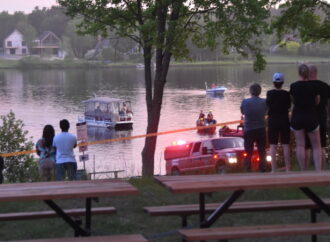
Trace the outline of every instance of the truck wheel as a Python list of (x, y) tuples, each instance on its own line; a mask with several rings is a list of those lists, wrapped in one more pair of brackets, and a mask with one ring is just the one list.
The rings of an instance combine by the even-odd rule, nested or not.
[(225, 174), (226, 172), (226, 168), (225, 163), (220, 161), (220, 162), (217, 163), (216, 168), (216, 173), (219, 174)]
[(173, 170), (172, 168), (171, 175), (176, 176), (176, 175), (180, 175), (180, 171), (176, 168), (174, 168)]

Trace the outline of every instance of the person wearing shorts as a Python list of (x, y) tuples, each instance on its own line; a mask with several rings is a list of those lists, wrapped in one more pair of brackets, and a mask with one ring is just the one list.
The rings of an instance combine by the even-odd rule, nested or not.
[[(317, 73), (317, 67), (314, 65), (309, 65), (309, 82), (311, 82), (319, 92), (320, 96), (320, 102), (318, 106), (317, 107), (317, 116), (320, 127), (320, 138), (322, 150), (322, 167), (324, 167), (325, 163), (326, 150), (327, 144), (327, 108), (330, 97), (330, 88), (328, 84), (320, 80), (318, 80)], [(306, 143), (306, 147), (308, 150), (307, 154), (309, 154), (309, 150), (311, 146), (310, 142), (307, 136)], [(307, 163), (308, 161), (310, 159), (307, 159)]]
[(274, 73), (272, 81), (275, 89), (269, 90), (267, 94), (266, 102), (268, 110), (268, 141), (270, 145), (270, 152), (272, 160), (272, 172), (275, 172), (277, 168), (276, 153), (276, 148), (279, 141), (282, 145), (284, 157), (286, 171), (290, 171), (290, 129), (289, 114), (289, 110), (291, 106), (291, 99), (290, 94), (288, 91), (281, 89), (284, 82), (284, 75), (279, 72)]
[(292, 97), (294, 105), (291, 118), (291, 127), (294, 131), (296, 143), (296, 149), (297, 159), (301, 170), (306, 170), (305, 134), (307, 133), (311, 143), (313, 151), (313, 159), (316, 171), (320, 171), (322, 167), (321, 164), (321, 148), (320, 139), (319, 124), (317, 116), (317, 106), (320, 101), (320, 96), (318, 90), (313, 83), (309, 81), (309, 67), (305, 64), (301, 64), (298, 69), (299, 75), (301, 79), (291, 84), (290, 89), (290, 93)]

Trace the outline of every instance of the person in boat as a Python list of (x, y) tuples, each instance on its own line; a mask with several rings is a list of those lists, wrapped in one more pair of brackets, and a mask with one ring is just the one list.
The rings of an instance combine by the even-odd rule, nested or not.
[(205, 113), (204, 115), (203, 110), (201, 110), (199, 114), (199, 117), (196, 123), (197, 126), (204, 126), (205, 124)]
[(126, 103), (124, 103), (123, 102), (122, 107), (120, 111), (120, 115), (121, 114), (125, 115), (127, 113), (128, 109)]
[(212, 111), (209, 111), (209, 112), (205, 121), (207, 123), (205, 124), (211, 125), (216, 124), (216, 121), (213, 117)]
[(98, 105), (95, 110), (95, 116), (97, 120), (102, 120), (103, 116), (102, 114), (102, 110), (101, 110), (99, 105)]

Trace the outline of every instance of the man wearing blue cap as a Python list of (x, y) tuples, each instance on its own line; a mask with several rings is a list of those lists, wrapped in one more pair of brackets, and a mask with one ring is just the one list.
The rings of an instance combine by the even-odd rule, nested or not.
[(291, 102), (290, 93), (282, 89), (282, 86), (284, 82), (284, 75), (279, 72), (274, 73), (272, 81), (275, 89), (269, 90), (267, 93), (266, 103), (268, 108), (268, 139), (270, 146), (270, 152), (272, 159), (272, 172), (275, 172), (277, 167), (276, 162), (276, 148), (279, 141), (282, 145), (283, 151), (286, 171), (290, 171), (290, 149), (289, 145), (290, 141), (290, 129), (289, 114), (289, 110), (291, 106)]

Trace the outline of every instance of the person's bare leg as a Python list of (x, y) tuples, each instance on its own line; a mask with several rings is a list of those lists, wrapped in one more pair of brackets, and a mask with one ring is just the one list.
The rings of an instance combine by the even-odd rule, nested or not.
[(305, 134), (304, 130), (296, 130), (294, 131), (296, 143), (296, 154), (298, 162), (299, 165), (301, 170), (305, 170), (306, 169), (305, 158)]
[(285, 168), (287, 172), (290, 171), (291, 167), (291, 161), (290, 152), (290, 148), (289, 144), (284, 144), (282, 145), (284, 158), (285, 164)]
[(309, 168), (311, 164), (311, 149), (309, 148), (307, 149), (305, 149), (305, 156), (306, 160), (305, 163), (306, 161), (305, 165), (306, 163), (306, 168)]
[(313, 152), (313, 160), (315, 168), (317, 171), (321, 171), (322, 167), (322, 153), (320, 139), (319, 131), (318, 129), (316, 130), (308, 133), (308, 134), (311, 144)]
[(321, 148), (321, 156), (322, 154), (321, 161), (322, 161), (321, 166), (322, 164), (321, 169), (324, 170), (325, 169), (326, 159), (326, 148), (322, 147)]
[(277, 168), (276, 159), (276, 148), (277, 146), (273, 144), (270, 144), (270, 150), (271, 160), (272, 168), (272, 172), (275, 172)]

